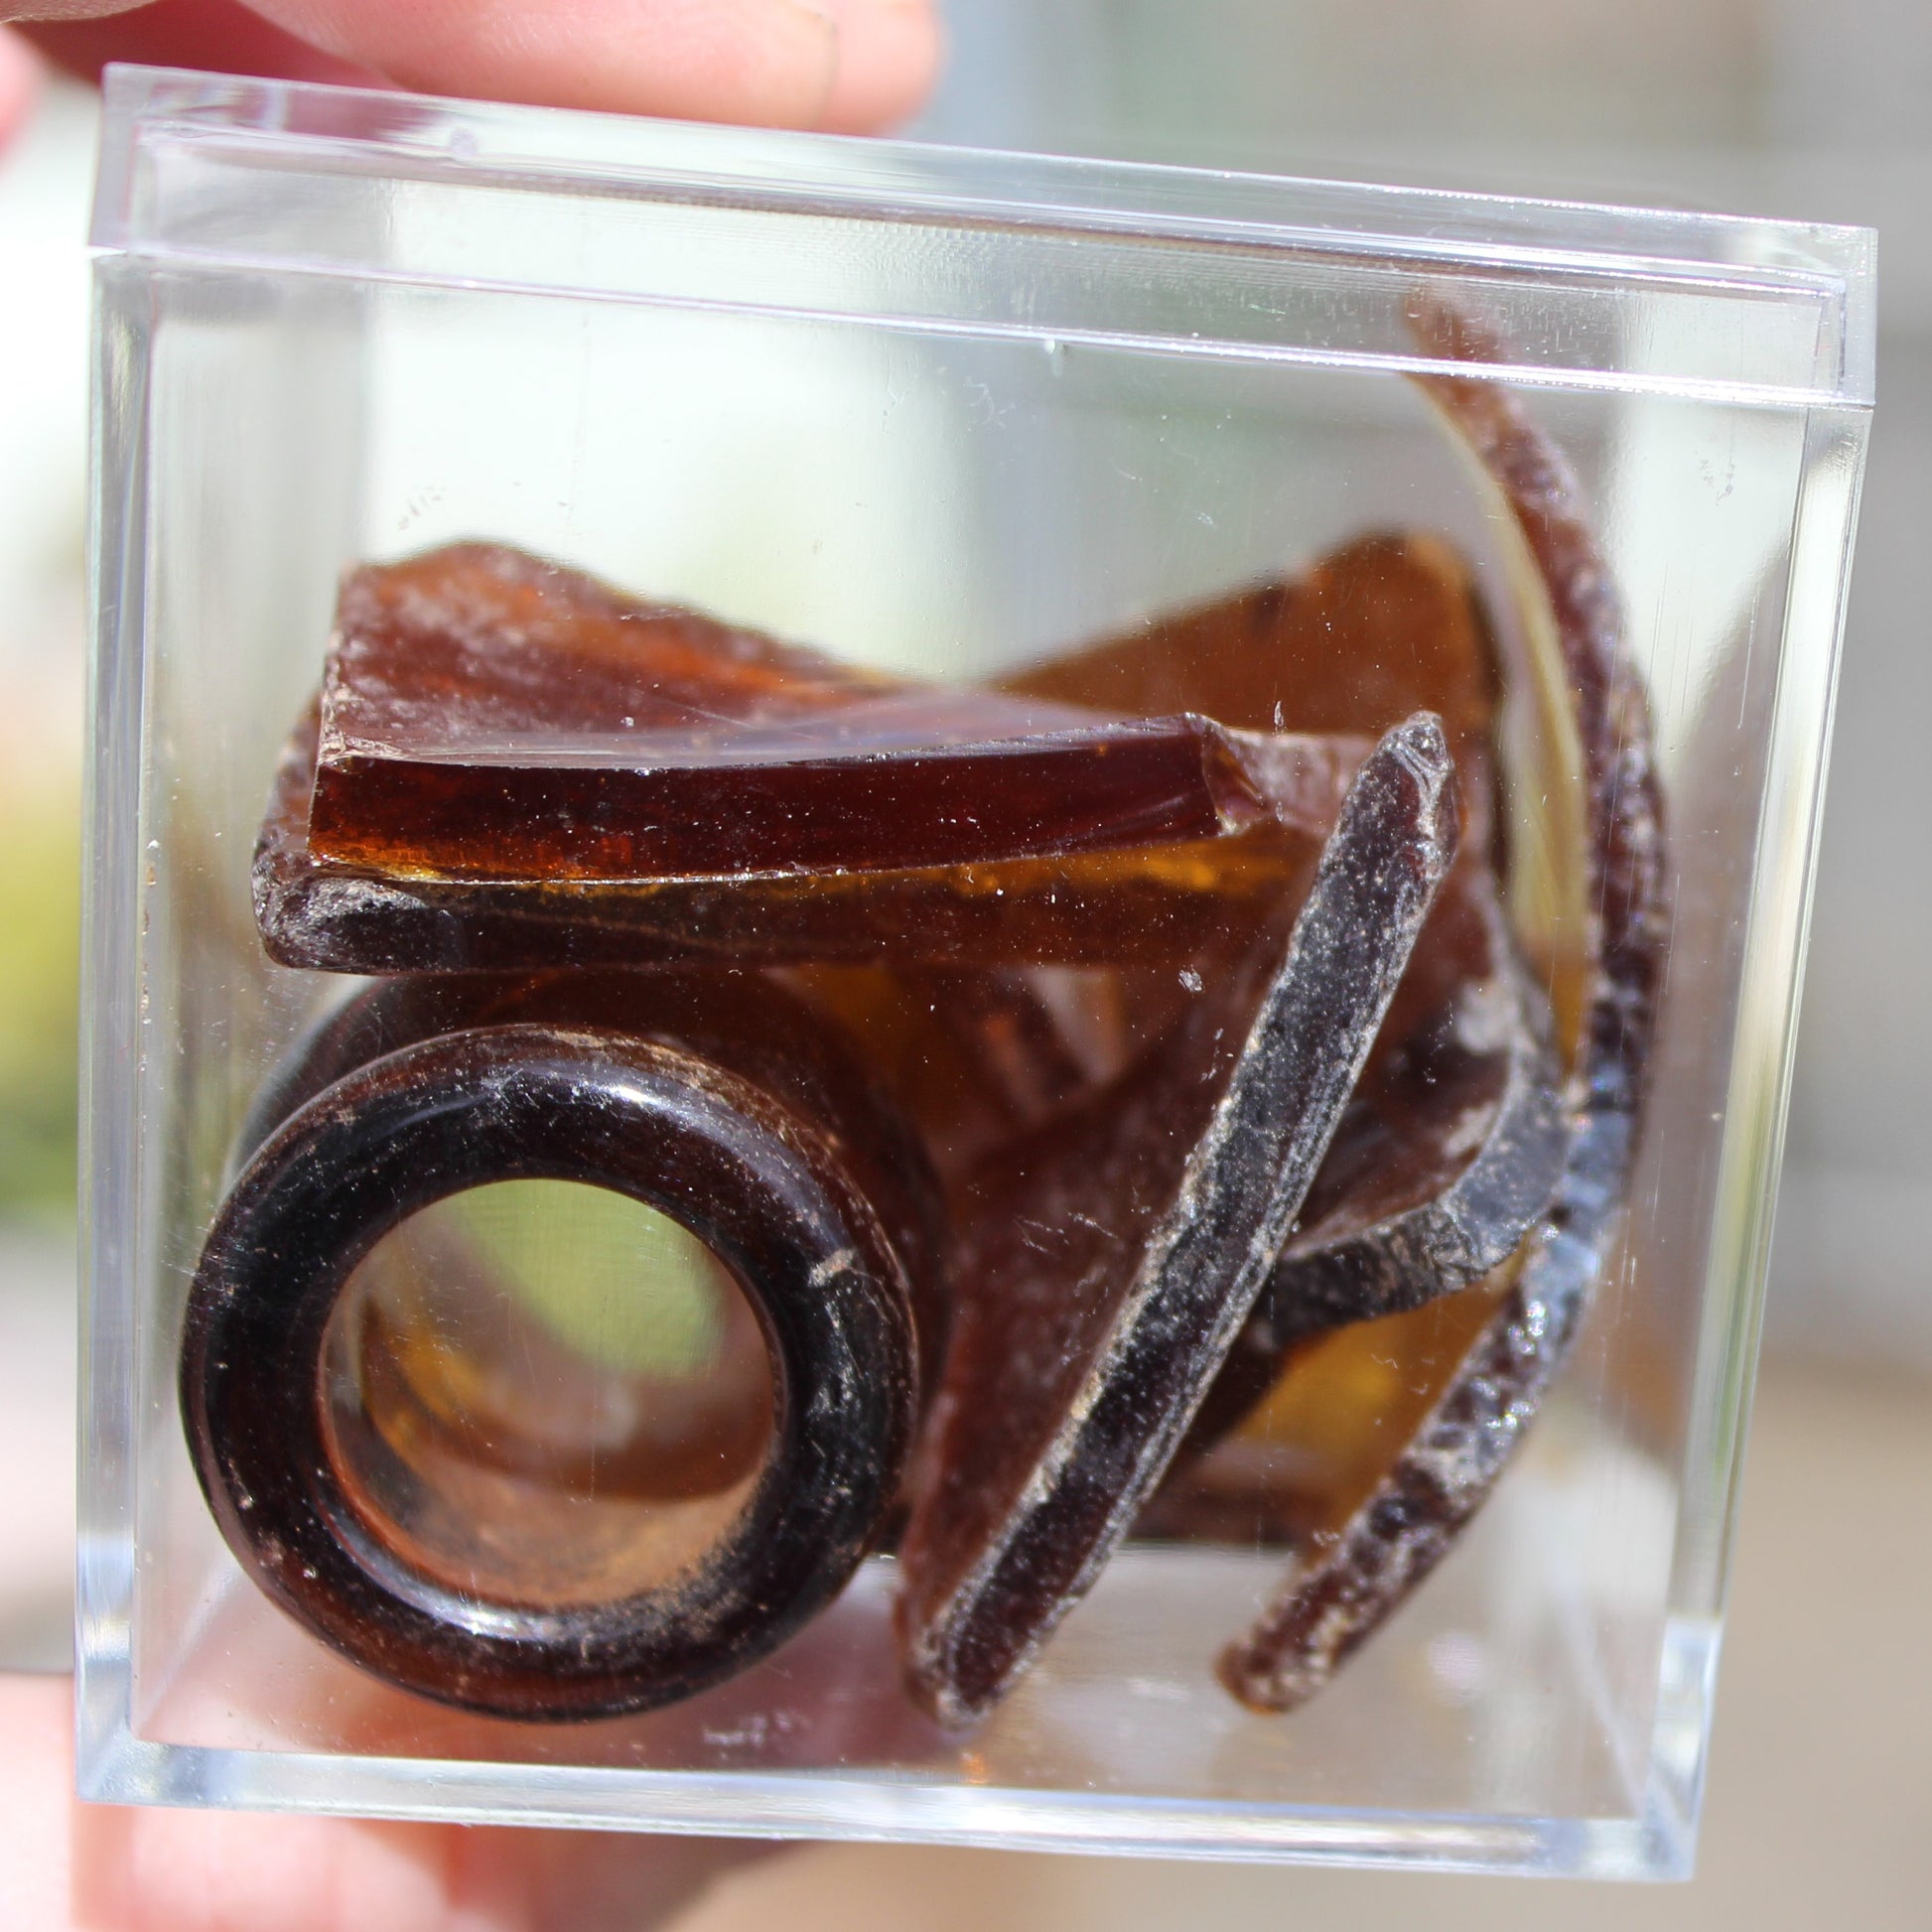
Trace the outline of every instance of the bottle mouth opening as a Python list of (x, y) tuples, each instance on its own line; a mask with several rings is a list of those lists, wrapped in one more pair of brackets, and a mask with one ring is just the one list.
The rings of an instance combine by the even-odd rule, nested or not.
[(550, 1609), (607, 1603), (665, 1587), (701, 1563), (744, 1513), (772, 1454), (777, 1423), (773, 1357), (751, 1298), (717, 1254), (673, 1218), (612, 1189), (576, 1181), (515, 1179), (470, 1187), (421, 1209), (384, 1235), (356, 1267), (332, 1313), (321, 1356), (318, 1392), (325, 1448), (346, 1500), (390, 1552), (446, 1588), (490, 1601)]

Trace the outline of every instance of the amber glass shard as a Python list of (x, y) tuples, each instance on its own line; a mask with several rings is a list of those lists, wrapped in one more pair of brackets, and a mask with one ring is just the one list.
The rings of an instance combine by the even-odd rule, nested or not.
[(1134, 1529), (1137, 1539), (1220, 1543), (1243, 1549), (1317, 1552), (1348, 1528), (1359, 1507), (1405, 1450), (1468, 1348), (1494, 1311), (1515, 1264), (1514, 1259), (1490, 1281), (1430, 1302), (1407, 1313), (1351, 1323), (1294, 1344), (1272, 1386), (1239, 1426), (1183, 1465), (1178, 1460)]
[(1463, 940), (1483, 953), (1430, 1020), (1405, 1035), (1357, 1094), (1298, 1232), (1272, 1278), (1265, 1311), (1279, 1341), (1403, 1311), (1481, 1279), (1508, 1259), (1551, 1199), (1562, 1168), (1569, 1138), (1545, 998), (1526, 973), (1484, 875), (1449, 908), (1451, 918), (1418, 942), (1453, 956), (1452, 919), (1474, 930)]
[(1201, 716), (1111, 719), (1035, 699), (887, 679), (683, 610), (635, 603), (583, 575), (506, 548), (471, 544), (356, 572), (345, 583), (325, 680), (307, 842), (314, 857), (390, 873), (478, 879), (611, 880), (964, 865), (1219, 838), (1268, 820), (1331, 823), (1330, 798), (1309, 795), (1310, 764), (1271, 735), (1231, 732)]
[(990, 1709), (1098, 1573), (1160, 1477), (1272, 1266), (1353, 1086), (1456, 845), (1453, 771), (1439, 724), (1425, 715), (1393, 731), (1362, 767), (1285, 952), (1244, 1030), (1207, 1004), (1120, 1087), (1099, 1095), (1076, 1133), (1066, 1120), (1002, 1158), (984, 1185), (977, 1224), (963, 1236), (956, 1332), (924, 1451), (927, 1476), (903, 1540), (901, 1625), (912, 1694), (943, 1723), (966, 1724)]
[(941, 1178), (956, 1190), (991, 1150), (1052, 1117), (1125, 1068), (1132, 1055), (1121, 1020), (1121, 973), (1107, 968), (1019, 967), (974, 969), (905, 967), (880, 963), (867, 966), (813, 966), (794, 969), (786, 976), (843, 1023), (920, 1132)]
[[(1564, 1093), (1572, 1136), (1553, 1202), (1516, 1273), (1433, 1387), (1440, 1393), (1353, 1510), (1247, 1635), (1223, 1653), (1220, 1674), (1237, 1697), (1258, 1709), (1287, 1710), (1314, 1693), (1426, 1576), (1493, 1487), (1570, 1347), (1618, 1228), (1635, 1151), (1668, 936), (1661, 798), (1642, 684), (1623, 647), (1621, 607), (1581, 505), (1581, 491), (1563, 456), (1504, 385), (1471, 377), (1432, 376), (1423, 382), (1485, 470), (1539, 579), (1574, 715), (1586, 826), (1581, 902), (1591, 910), (1580, 1042)], [(1447, 360), (1497, 361), (1498, 345), (1462, 313), (1432, 301), (1415, 318), (1426, 346)]]
[[(1231, 724), (1311, 732), (1382, 730), (1423, 708), (1441, 716), (1456, 765), (1464, 828), (1457, 869), (1425, 932), (1368, 1070), (1369, 1087), (1396, 1052), (1416, 1058), (1422, 1028), (1443, 1024), (1447, 1009), (1485, 976), (1486, 943), (1470, 927), (1469, 906), (1492, 892), (1486, 875), (1497, 859), (1498, 808), (1494, 741), (1501, 693), (1497, 657), (1467, 564), (1449, 544), (1425, 534), (1378, 534), (1352, 540), (1290, 579), (1273, 580), (1175, 615), (1164, 616), (1009, 678), (1008, 689), (1060, 701), (1139, 713), (1199, 710)], [(1311, 1212), (1325, 1212), (1343, 1187), (1363, 1182), (1364, 1162), (1348, 1163), (1372, 1101), (1366, 1092), (1345, 1123), (1311, 1195)], [(1493, 1097), (1482, 1073), (1459, 1067), (1464, 1113)], [(1383, 1193), (1388, 1202), (1400, 1191), (1414, 1204), (1426, 1176), (1417, 1171)], [(1450, 1156), (1442, 1174), (1445, 1184), (1460, 1165)]]
[[(1382, 534), (1350, 541), (1294, 579), (1273, 581), (1143, 625), (1008, 679), (1011, 690), (1129, 713), (1203, 710), (1229, 723), (1316, 731), (1384, 726), (1424, 705), (1443, 715), (1456, 762), (1466, 825), (1461, 857), (1421, 940), (1363, 1080), (1313, 1187), (1278, 1293), (1270, 1291), (1189, 1434), (1192, 1451), (1216, 1440), (1269, 1391), (1296, 1339), (1338, 1321), (1384, 1314), (1477, 1280), (1504, 1259), (1549, 1199), (1566, 1131), (1554, 1099), (1546, 999), (1521, 966), (1504, 926), (1489, 866), (1496, 819), (1493, 737), (1500, 692), (1497, 658), (1466, 564), (1449, 544), (1424, 534)], [(1175, 1497), (1165, 1495), (1153, 1526), (1173, 1527)], [(1466, 1035), (1487, 1024), (1489, 1045), (1471, 1050)]]
[(538, 876), (483, 879), (414, 875), (318, 859), (307, 838), (317, 737), (313, 715), (293, 736), (279, 767), (253, 862), (256, 921), (269, 955), (284, 966), (352, 973), (530, 970), (559, 966), (874, 960), (884, 955), (910, 965), (1116, 964), (1125, 961), (1185, 962), (1199, 953), (1204, 923), (1250, 933), (1286, 898), (1300, 894), (1367, 740), (1287, 738), (1268, 747), (1269, 791), (1283, 815), (1216, 838), (962, 866), (604, 881)]
[(1199, 712), (1233, 728), (1298, 733), (1381, 733), (1422, 708), (1438, 713), (1457, 763), (1465, 811), (1482, 804), (1470, 791), (1469, 754), (1485, 757), (1499, 691), (1496, 661), (1467, 566), (1449, 544), (1425, 534), (1384, 534), (1356, 539), (1320, 559), (1296, 578), (1271, 580), (1181, 613), (1151, 619), (1136, 628), (1006, 677), (1003, 688), (1018, 694), (1138, 717)]

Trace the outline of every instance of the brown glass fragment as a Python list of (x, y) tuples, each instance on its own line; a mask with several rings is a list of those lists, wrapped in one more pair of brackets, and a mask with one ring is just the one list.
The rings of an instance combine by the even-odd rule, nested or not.
[[(1314, 731), (1384, 725), (1422, 705), (1443, 714), (1456, 762), (1465, 833), (1457, 864), (1424, 931), (1375, 1050), (1308, 1200), (1301, 1233), (1190, 1431), (1183, 1463), (1220, 1438), (1272, 1388), (1297, 1340), (1324, 1327), (1413, 1306), (1476, 1280), (1508, 1256), (1549, 1199), (1568, 1130), (1555, 1103), (1547, 999), (1522, 968), (1502, 914), (1491, 868), (1497, 820), (1492, 735), (1500, 692), (1496, 655), (1465, 565), (1448, 544), (1423, 534), (1387, 534), (1354, 539), (1293, 579), (1266, 583), (1100, 642), (1009, 679), (1010, 688), (1062, 701), (1130, 711), (1201, 710), (1231, 722)], [(1143, 1530), (1164, 1534), (1198, 1515), (1171, 1484)], [(1488, 1048), (1469, 1051), (1466, 1031), (1487, 1023)]]
[(881, 963), (862, 967), (819, 965), (791, 969), (786, 975), (863, 1041), (868, 1060), (917, 1127), (943, 1182), (955, 1189), (992, 1149), (1051, 1117), (1124, 1068), (1131, 1055), (1121, 1020), (1121, 973), (1105, 968), (1019, 967), (978, 969), (898, 967)]
[[(1271, 734), (1232, 732), (1205, 717), (1106, 718), (1034, 699), (884, 678), (679, 609), (637, 604), (581, 574), (502, 547), (468, 544), (353, 573), (344, 585), (324, 685), (307, 841), (313, 857), (401, 875), (606, 881), (847, 869), (909, 869), (1193, 842), (1305, 814), (1310, 764)], [(1325, 827), (1333, 797), (1314, 798), (1313, 824)]]
[(1403, 1451), (1496, 1304), (1510, 1271), (1506, 1266), (1493, 1280), (1432, 1301), (1411, 1312), (1346, 1324), (1292, 1346), (1273, 1386), (1237, 1427), (1183, 1465), (1178, 1461), (1134, 1530), (1137, 1538), (1303, 1552), (1321, 1548), (1349, 1525), (1360, 1504)]
[[(1571, 1143), (1553, 1203), (1516, 1273), (1466, 1348), (1436, 1402), (1359, 1509), (1219, 1664), (1223, 1681), (1240, 1700), (1259, 1710), (1288, 1710), (1316, 1692), (1429, 1572), (1491, 1490), (1572, 1343), (1621, 1217), (1634, 1153), (1667, 940), (1661, 801), (1642, 687), (1622, 647), (1622, 615), (1564, 458), (1504, 385), (1470, 377), (1420, 378), (1497, 485), (1541, 578), (1574, 709), (1586, 804), (1585, 902), (1591, 925), (1580, 1046), (1565, 1089)], [(1447, 360), (1497, 361), (1498, 344), (1462, 313), (1435, 300), (1419, 307), (1415, 325), (1427, 348)]]
[(1509, 1259), (1549, 1203), (1569, 1149), (1570, 1121), (1562, 1103), (1547, 1001), (1520, 959), (1486, 867), (1463, 856), (1418, 940), (1415, 959), (1304, 1207), (1302, 1219), (1189, 1434), (1188, 1450), (1197, 1452), (1222, 1438), (1274, 1387), (1292, 1347), (1329, 1328), (1403, 1311), (1478, 1281)]
[(1531, 980), (1508, 931), (1490, 874), (1469, 874), (1465, 892), (1444, 905), (1418, 944), (1432, 946), (1432, 977), (1446, 977), (1450, 960), (1463, 967), (1443, 1004), (1423, 1022), (1405, 1031), (1358, 1090), (1297, 1232), (1271, 1280), (1267, 1313), (1282, 1341), (1414, 1308), (1436, 1295), (1479, 1280), (1509, 1258), (1554, 1192), (1568, 1143), (1547, 1002)]
[(594, 881), (569, 878), (444, 878), (322, 861), (310, 849), (307, 835), (317, 728), (312, 714), (284, 750), (253, 862), (253, 893), (258, 926), (268, 955), (282, 965), (333, 972), (522, 971), (567, 966), (873, 960), (883, 952), (909, 965), (1097, 964), (1185, 961), (1199, 951), (1204, 918), (1250, 931), (1304, 884), (1367, 740), (1284, 738), (1269, 747), (1267, 790), (1279, 815), (1216, 838), (971, 865)]
[[(938, 1245), (929, 1179), (870, 1085), (778, 988), (717, 989), (673, 976), (566, 975), (517, 983), (405, 981), (364, 996), (324, 1026), (255, 1114), (252, 1149), (207, 1237), (188, 1306), (181, 1363), (182, 1413), (196, 1466), (222, 1534), (263, 1588), (322, 1639), (387, 1680), (466, 1708), (521, 1719), (585, 1718), (660, 1706), (737, 1673), (829, 1603), (882, 1531), (897, 1493), (918, 1405), (918, 1307), (931, 1333), (941, 1315), (936, 1282), (914, 1296), (904, 1257)], [(355, 1267), (400, 1221), (462, 1189), (526, 1178), (587, 1181), (654, 1206), (694, 1233), (757, 1309), (770, 1397), (760, 1408), (768, 1447), (717, 1494), (728, 1515), (704, 1546), (650, 1586), (606, 1584), (600, 1569), (577, 1561), (540, 1587), (482, 1588), (477, 1571), (507, 1528), (479, 1497), (509, 1494), (527, 1471), (456, 1435), (409, 1390), (364, 1380), (359, 1391), (329, 1365), (337, 1312)], [(591, 1557), (615, 1578), (636, 1578), (635, 1537)], [(458, 1450), (469, 1501), (454, 1514), (443, 1481)], [(626, 1480), (622, 1457), (589, 1472), (599, 1494)], [(400, 1360), (364, 1323), (359, 1344), (393, 1368)], [(639, 1496), (676, 1494), (661, 1467)]]
[[(1392, 731), (1361, 768), (1287, 948), (1246, 1030), (1205, 1004), (1116, 1091), (1104, 1091), (1078, 1124), (1062, 1120), (1027, 1148), (1009, 1151), (983, 1187), (981, 1216), (962, 1236), (955, 1336), (922, 1455), (926, 1475), (901, 1547), (901, 1626), (910, 1691), (942, 1723), (965, 1724), (990, 1709), (1098, 1573), (1160, 1477), (1273, 1263), (1367, 1054), (1456, 842), (1453, 772), (1439, 723), (1426, 715)], [(1176, 1130), (1207, 1109), (1198, 1141)]]
[(1270, 580), (1189, 610), (1149, 620), (1133, 629), (1006, 677), (1002, 687), (1017, 694), (1137, 717), (1196, 712), (1236, 728), (1321, 734), (1379, 733), (1424, 707), (1438, 713), (1466, 792), (1465, 753), (1485, 754), (1498, 693), (1495, 660), (1466, 565), (1446, 541), (1423, 534), (1380, 534), (1351, 540), (1294, 578)]

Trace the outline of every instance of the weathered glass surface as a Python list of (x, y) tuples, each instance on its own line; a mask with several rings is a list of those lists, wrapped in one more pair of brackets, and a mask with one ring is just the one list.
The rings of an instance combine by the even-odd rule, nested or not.
[[(1446, 376), (1428, 378), (1431, 392), (1481, 463), (1524, 545), (1543, 599), (1578, 745), (1584, 840), (1576, 889), (1587, 917), (1577, 1040), (1563, 1094), (1570, 1141), (1548, 1213), (1400, 1450), (1250, 1632), (1223, 1653), (1220, 1675), (1237, 1697), (1263, 1710), (1289, 1709), (1313, 1693), (1429, 1572), (1491, 1490), (1575, 1339), (1621, 1216), (1640, 1126), (1668, 940), (1660, 784), (1651, 754), (1647, 699), (1624, 647), (1622, 607), (1586, 521), (1569, 464), (1520, 403), (1497, 383)], [(1453, 309), (1430, 305), (1417, 316), (1418, 332), (1441, 352), (1459, 360), (1493, 360), (1498, 345)]]
[(1438, 721), (1426, 714), (1391, 733), (1363, 767), (1277, 968), (1255, 998), (1237, 977), (1078, 1114), (1002, 1154), (977, 1181), (955, 1280), (958, 1322), (928, 1440), (927, 1467), (902, 1550), (901, 1625), (914, 1695), (946, 1724), (970, 1723), (993, 1706), (1131, 1529), (1266, 1280), (1329, 1142), (1455, 848), (1453, 767)]
[(398, 565), (360, 569), (345, 583), (323, 691), (307, 843), (317, 859), (456, 878), (644, 880), (683, 876), (923, 868), (1176, 844), (1233, 835), (1267, 820), (1319, 829), (1332, 819), (1334, 759), (1277, 733), (1243, 733), (1203, 715), (1106, 714), (998, 692), (917, 684), (852, 671), (823, 656), (684, 611), (629, 601), (584, 575), (499, 546), (455, 545)]
[[(323, 1640), (372, 1672), (439, 1700), (504, 1717), (565, 1720), (655, 1707), (736, 1675), (831, 1602), (891, 1519), (919, 1412), (921, 1341), (936, 1352), (944, 1311), (906, 1276), (926, 1237), (916, 1152), (896, 1144), (890, 1109), (776, 989), (762, 988), (753, 1028), (737, 987), (565, 982), (465, 986), (454, 1000), (375, 994), (300, 1054), (206, 1242), (188, 1302), (180, 1369), (182, 1410), (198, 1474), (229, 1545), (263, 1588)], [(656, 1288), (690, 1297), (693, 1254), (709, 1255), (726, 1332), (709, 1376), (635, 1378), (663, 1361), (663, 1329), (587, 1322), (581, 1282), (556, 1282), (504, 1226), (483, 1258), (437, 1215), (509, 1187), (561, 1181), (662, 1216), (689, 1238), (655, 1257)], [(584, 1433), (599, 1396), (649, 1403), (605, 1441)]]

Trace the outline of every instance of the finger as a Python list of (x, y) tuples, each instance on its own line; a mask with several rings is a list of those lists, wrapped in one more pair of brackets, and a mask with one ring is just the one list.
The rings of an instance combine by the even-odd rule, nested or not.
[(65, 70), (92, 81), (110, 61), (347, 84), (380, 84), (379, 75), (324, 54), (263, 19), (237, 0), (158, 0), (135, 11), (95, 17), (66, 16), (29, 23), (23, 31), (49, 60)]
[(819, 0), (831, 14), (839, 30), (839, 55), (831, 93), (816, 125), (832, 131), (870, 132), (897, 126), (916, 113), (929, 93), (944, 55), (943, 27), (930, 0)]
[(374, 69), (402, 85), (425, 91), (648, 114), (792, 126), (867, 126), (915, 105), (929, 83), (938, 56), (938, 30), (926, 0), (255, 0), (260, 12), (288, 32), (338, 58)]
[(0, 0), (0, 21), (64, 21), (95, 18), (119, 14), (141, 5), (143, 0)]
[(38, 87), (38, 63), (29, 45), (8, 29), (0, 26), (0, 153), (4, 152), (12, 137), (25, 121), (32, 105)]
[(295, 78), (366, 83), (378, 74), (426, 91), (706, 119), (731, 119), (861, 132), (894, 125), (915, 112), (932, 86), (944, 39), (931, 0), (488, 0), (481, 8), (456, 0), (259, 0), (263, 20), (233, 0), (0, 0), (6, 17), (33, 18), (32, 38), (59, 66), (90, 77), (115, 59)]
[(68, 1678), (0, 1676), (0, 1872), (5, 1874), (6, 1932), (642, 1932), (663, 1924), (721, 1871), (766, 1850), (728, 1841), (670, 1840), (616, 1834), (400, 1824), (313, 1817), (82, 1805), (72, 1798), (71, 1682)]

